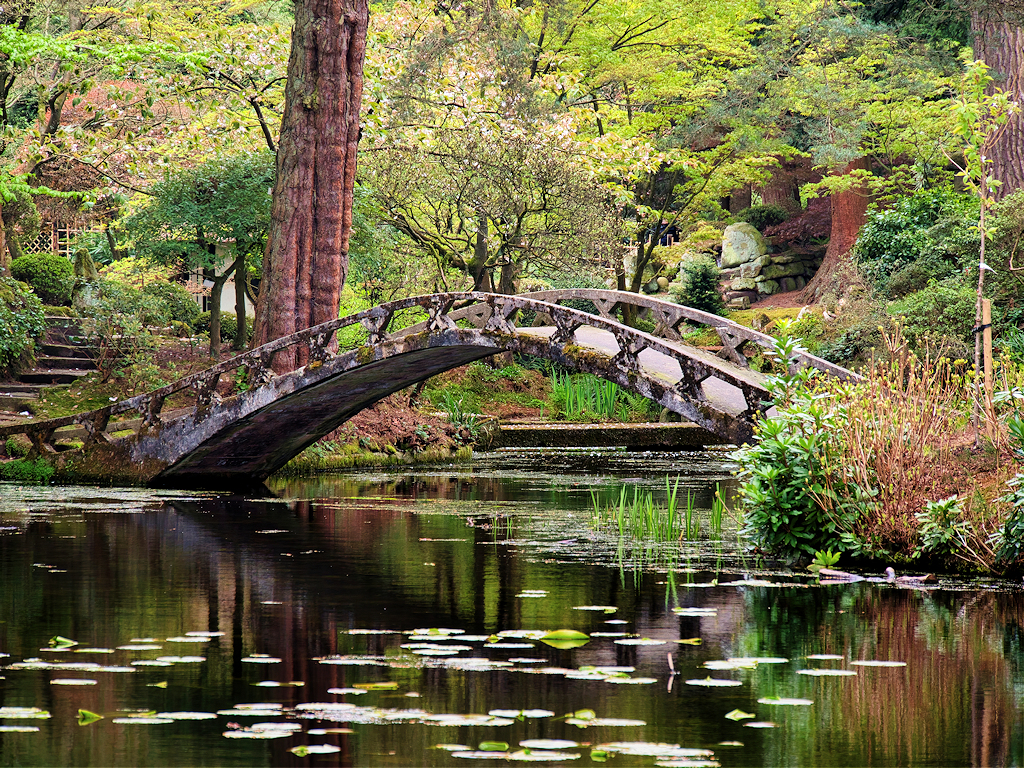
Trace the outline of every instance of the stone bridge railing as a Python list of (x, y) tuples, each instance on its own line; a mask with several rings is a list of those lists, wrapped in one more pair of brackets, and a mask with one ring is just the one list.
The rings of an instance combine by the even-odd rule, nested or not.
[[(137, 436), (160, 426), (166, 400), (178, 393), (194, 393), (196, 417), (200, 421), (220, 400), (217, 389), (223, 375), (245, 369), (248, 386), (257, 388), (274, 377), (271, 364), (274, 353), (295, 346), (305, 346), (310, 354), (306, 370), (314, 369), (335, 356), (333, 349), (337, 331), (359, 325), (367, 332), (366, 347), (376, 347), (387, 341), (423, 331), (432, 332), (458, 328), (460, 320), (487, 333), (514, 334), (516, 313), (527, 310), (546, 316), (555, 328), (549, 343), (567, 346), (578, 328), (588, 325), (612, 332), (619, 351), (612, 357), (612, 364), (627, 372), (640, 372), (639, 353), (648, 348), (679, 360), (684, 376), (674, 387), (679, 395), (695, 402), (704, 400), (699, 383), (712, 376), (740, 388), (748, 405), (739, 418), (748, 419), (761, 408), (762, 389), (744, 376), (731, 373), (729, 365), (714, 365), (697, 354), (690, 358), (680, 355), (680, 348), (616, 322), (613, 313), (617, 304), (629, 302), (650, 312), (659, 324), (672, 333), (685, 319), (715, 327), (723, 341), (723, 359), (745, 366), (746, 360), (738, 350), (747, 340), (770, 348), (772, 338), (710, 314), (634, 294), (611, 291), (569, 290), (518, 296), (480, 293), (445, 293), (401, 299), (286, 336), (150, 392), (91, 411), (39, 422), (24, 422), (0, 426), (0, 437), (25, 433), (32, 442), (32, 456), (55, 452), (54, 435), (59, 428), (84, 427), (86, 445), (113, 440), (108, 432), (118, 424), (117, 417), (135, 418)], [(389, 331), (397, 313), (415, 309), (426, 313), (426, 320), (412, 327)], [(807, 354), (801, 361), (836, 377), (851, 378), (850, 372)], [(579, 312), (553, 302), (587, 298), (597, 306), (600, 316)]]

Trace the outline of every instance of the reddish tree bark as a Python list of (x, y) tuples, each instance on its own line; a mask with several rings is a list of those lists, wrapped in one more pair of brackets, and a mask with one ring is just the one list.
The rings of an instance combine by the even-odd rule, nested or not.
[[(868, 192), (863, 185), (855, 185), (849, 189), (831, 196), (832, 226), (829, 243), (824, 260), (814, 277), (808, 283), (803, 294), (804, 300), (811, 302), (819, 300), (826, 289), (843, 267), (849, 264), (849, 253), (856, 241), (860, 229), (865, 222), (869, 198)], [(846, 166), (842, 175), (848, 174), (854, 170), (870, 170), (870, 160), (865, 157), (853, 161)]]
[[(272, 215), (257, 306), (253, 345), (258, 346), (290, 333), (337, 318), (341, 290), (347, 273), (354, 184), (368, 12), (368, 0), (297, 0), (281, 131), (276, 160), (277, 173), (273, 195)], [(283, 372), (305, 365), (309, 354), (304, 345), (277, 353), (273, 361), (274, 371)]]
[[(993, 86), (1001, 89), (1020, 103), (1024, 103), (1024, 29), (1001, 18), (1008, 5), (997, 0), (983, 10), (972, 13), (972, 31), (974, 35), (974, 56), (988, 65), (995, 80)], [(1009, 123), (990, 152), (993, 160), (992, 176), (1002, 183), (995, 190), (995, 199), (1000, 199), (1024, 186), (1024, 116), (1019, 112), (1010, 118)]]

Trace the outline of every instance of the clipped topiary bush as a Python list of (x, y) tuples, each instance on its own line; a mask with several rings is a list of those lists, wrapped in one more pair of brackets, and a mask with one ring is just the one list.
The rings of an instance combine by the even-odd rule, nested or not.
[(177, 283), (163, 282), (155, 282), (145, 285), (142, 289), (142, 294), (154, 297), (162, 301), (166, 306), (171, 320), (193, 326), (200, 314), (200, 307), (185, 287)]
[(74, 277), (72, 263), (62, 256), (46, 253), (22, 255), (11, 263), (11, 275), (16, 279), (28, 284), (43, 304), (65, 306), (70, 304)]
[(719, 291), (720, 276), (718, 267), (713, 258), (702, 255), (680, 262), (678, 281), (671, 284), (669, 290), (673, 300), (680, 304), (719, 315), (725, 315), (725, 303)]
[(5, 377), (16, 372), (18, 368), (30, 361), (33, 352), (35, 340), (41, 336), (44, 330), (44, 318), (41, 301), (24, 285), (9, 277), (0, 277), (0, 375)]

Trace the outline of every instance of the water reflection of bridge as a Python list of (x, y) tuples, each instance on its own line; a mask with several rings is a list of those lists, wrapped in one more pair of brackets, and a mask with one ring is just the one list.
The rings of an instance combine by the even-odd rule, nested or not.
[[(183, 487), (239, 485), (266, 478), (302, 450), (381, 398), (439, 373), (500, 352), (513, 351), (551, 359), (571, 369), (592, 373), (648, 398), (726, 440), (738, 444), (752, 439), (754, 419), (765, 408), (764, 376), (748, 368), (742, 349), (748, 342), (771, 348), (772, 338), (717, 316), (660, 300), (617, 291), (567, 290), (517, 296), (477, 293), (434, 294), (396, 301), (292, 334), (149, 393), (93, 411), (37, 423), (22, 423), (0, 427), (0, 435), (27, 434), (33, 442), (33, 455), (53, 454), (62, 427), (84, 427), (87, 438), (77, 457), (62, 454), (59, 461), (74, 462), (78, 477), (94, 471), (97, 477), (134, 477), (154, 484)], [(684, 343), (678, 330), (685, 321), (715, 328), (722, 343), (718, 354)], [(270, 370), (273, 354), (296, 345), (307, 348), (310, 362), (303, 368), (277, 376)], [(657, 325), (652, 335), (619, 323), (616, 310), (626, 303), (635, 306)], [(243, 374), (251, 389), (222, 400), (216, 392), (224, 374)], [(362, 329), (361, 344), (351, 351), (335, 353), (332, 346), (339, 330)], [(197, 404), (183, 413), (166, 413), (165, 403), (179, 393), (193, 393)], [(851, 377), (850, 372), (805, 353), (797, 361), (836, 376)], [(130, 435), (114, 438), (127, 416), (140, 416)], [(589, 301), (596, 310), (596, 315), (560, 305), (570, 301)], [(424, 320), (408, 327), (399, 327), (413, 314)]]

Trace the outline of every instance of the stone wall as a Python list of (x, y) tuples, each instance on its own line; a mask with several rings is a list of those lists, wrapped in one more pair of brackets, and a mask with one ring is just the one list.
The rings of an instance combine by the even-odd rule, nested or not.
[(721, 260), (721, 289), (728, 305), (732, 308), (747, 308), (753, 302), (768, 295), (802, 289), (821, 264), (823, 253), (816, 250), (809, 252), (787, 251), (779, 253), (771, 253), (772, 249), (757, 230), (748, 223), (742, 222), (728, 226), (724, 232)]

